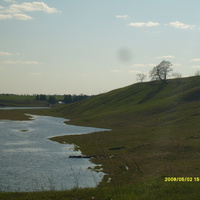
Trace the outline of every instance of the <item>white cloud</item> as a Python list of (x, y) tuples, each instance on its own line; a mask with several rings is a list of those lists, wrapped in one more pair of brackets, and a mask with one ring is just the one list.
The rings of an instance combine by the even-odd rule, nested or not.
[(172, 63), (173, 67), (179, 67), (183, 64), (178, 63), (174, 63), (173, 65)]
[(176, 22), (171, 22), (170, 21), (169, 26), (175, 27), (173, 28), (184, 29), (193, 29), (194, 27), (194, 25), (185, 24), (178, 21), (174, 21)]
[[(43, 2), (33, 2), (29, 3), (25, 2), (27, 3), (17, 4), (12, 4), (9, 6), (5, 8), (4, 7), (0, 7), (0, 20), (12, 19), (23, 20), (31, 20), (32, 18), (32, 17), (24, 13), (27, 12), (34, 12), (39, 11), (52, 14), (53, 13), (60, 12), (55, 8), (49, 7), (48, 5)], [(12, 1), (6, 1), (9, 2), (14, 2)]]
[(191, 68), (198, 69), (200, 69), (200, 65), (193, 65), (195, 66), (191, 66)]
[(42, 64), (36, 61), (23, 61), (19, 60), (15, 61), (8, 60), (8, 61), (3, 62), (3, 64), (22, 64), (33, 65), (37, 65)]
[(171, 55), (167, 55), (165, 56), (159, 56), (154, 58), (159, 59), (165, 59), (168, 58), (166, 59), (170, 58), (174, 58), (176, 57)]
[(25, 14), (17, 13), (19, 14), (8, 14), (10, 15), (6, 14), (0, 14), (0, 20), (12, 19), (23, 20), (31, 20), (32, 18), (32, 17)]
[(134, 64), (130, 67), (145, 67), (145, 64)]
[(128, 19), (130, 17), (127, 15), (117, 15), (114, 17), (124, 19)]
[(25, 14), (15, 14), (12, 16), (14, 19), (21, 20), (31, 20), (32, 18), (32, 17)]
[(14, 17), (12, 15), (4, 14), (0, 14), (0, 20), (12, 19)]
[(122, 72), (119, 70), (114, 70), (116, 69), (110, 71), (116, 73)]
[(153, 67), (157, 65), (151, 63), (149, 64), (134, 64), (128, 67), (134, 68), (132, 67), (139, 67), (137, 68), (146, 67)]
[(86, 77), (87, 75), (87, 73), (83, 73), (78, 75), (80, 76), (78, 77)]
[(31, 11), (42, 11), (48, 13), (54, 13), (58, 12), (58, 10), (54, 8), (52, 8), (47, 5), (43, 2), (34, 2), (30, 3), (26, 3), (18, 4), (13, 4), (10, 6), (9, 7), (8, 12), (20, 13), (22, 11), (30, 12)]
[(157, 65), (153, 64), (147, 64), (147, 66), (151, 67), (155, 67)]
[(143, 73), (141, 71), (137, 70), (131, 70), (127, 72), (132, 73), (138, 74), (136, 73)]
[(150, 27), (159, 26), (160, 24), (156, 22), (137, 22), (133, 23), (129, 23), (128, 26), (139, 27)]
[(15, 2), (15, 0), (3, 0), (6, 2)]
[(31, 76), (42, 76), (42, 74), (40, 73), (35, 72), (37, 73), (30, 73)]
[(200, 62), (200, 58), (195, 58), (197, 59), (192, 59), (189, 61), (194, 62)]
[(0, 56), (8, 56), (13, 55), (11, 53), (7, 52), (0, 52)]

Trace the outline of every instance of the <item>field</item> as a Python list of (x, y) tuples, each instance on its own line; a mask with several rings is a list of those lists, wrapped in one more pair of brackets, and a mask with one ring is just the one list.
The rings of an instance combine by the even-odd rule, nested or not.
[(0, 97), (0, 105), (3, 106), (47, 106), (48, 104), (46, 102), (38, 101), (35, 100), (36, 96), (34, 95), (19, 95), (5, 94), (1, 94)]
[[(149, 200), (158, 199), (162, 200), (175, 199), (198, 199), (200, 196), (198, 176), (200, 176), (200, 128), (200, 77), (191, 77), (178, 79), (168, 80), (167, 84), (160, 82), (156, 82), (138, 83), (103, 94), (91, 97), (85, 100), (75, 103), (67, 105), (60, 105), (50, 110), (32, 110), (28, 113), (47, 115), (59, 116), (71, 119), (70, 124), (99, 127), (112, 129), (112, 131), (82, 135), (56, 137), (51, 139), (61, 143), (67, 142), (76, 144), (85, 155), (93, 155), (92, 162), (103, 164), (103, 171), (107, 174), (104, 179), (98, 187), (94, 189), (75, 189), (71, 191), (55, 192), (56, 191), (35, 193), (0, 193), (0, 199), (93, 199), (122, 199), (130, 199)], [(177, 177), (183, 181), (165, 182), (165, 177)], [(16, 115), (22, 117), (24, 111), (17, 111)], [(6, 117), (6, 113), (0, 114), (0, 118)], [(191, 179), (183, 179), (180, 177), (188, 177)]]
[[(27, 106), (40, 107), (45, 106), (49, 106), (48, 99), (49, 99), (49, 95), (46, 95), (46, 97), (47, 101), (44, 101), (36, 100), (36, 95), (25, 95), (7, 94), (0, 94), (0, 106), (16, 106), (20, 107), (22, 106), (26, 107)], [(55, 95), (55, 97), (57, 101), (64, 98), (64, 96), (60, 95)]]

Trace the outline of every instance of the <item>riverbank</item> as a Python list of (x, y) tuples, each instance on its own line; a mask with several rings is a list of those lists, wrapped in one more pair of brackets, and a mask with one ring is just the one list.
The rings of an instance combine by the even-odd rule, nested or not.
[[(191, 199), (195, 200), (200, 196), (199, 187), (199, 182), (165, 182), (165, 177), (199, 177), (200, 171), (199, 147), (200, 117), (200, 104), (199, 89), (200, 79), (194, 78), (187, 78), (185, 79), (170, 80), (166, 85), (159, 82), (155, 82), (136, 84), (100, 95), (95, 96), (77, 103), (69, 105), (61, 105), (51, 110), (39, 111), (29, 111), (33, 114), (37, 114), (58, 116), (70, 119), (70, 124), (98, 127), (112, 129), (111, 132), (92, 133), (84, 135), (54, 137), (52, 140), (62, 143), (73, 143), (79, 146), (84, 155), (96, 155), (91, 161), (97, 164), (103, 164), (103, 169), (107, 174), (101, 184), (95, 189), (90, 191), (97, 191), (102, 194), (96, 198), (105, 199), (107, 194), (105, 191), (109, 191), (111, 195), (110, 199), (157, 199), (165, 200), (178, 199), (176, 200)], [(72, 199), (88, 199), (92, 196), (83, 197), (84, 198), (72, 196)], [(115, 191), (117, 195), (111, 192)]]
[(49, 109), (40, 109), (42, 108), (37, 109), (37, 108), (33, 110), (34, 109), (28, 109), (28, 106), (27, 109), (11, 109), (13, 110), (0, 109), (0, 119), (11, 120), (30, 120), (30, 117), (24, 114), (29, 113), (31, 114), (38, 113), (39, 115), (54, 116), (51, 112), (51, 110)]
[[(180, 159), (181, 165), (173, 164), (172, 160), (166, 158), (169, 156), (165, 154), (162, 155), (157, 153), (156, 156), (152, 151), (148, 153), (150, 144), (146, 142), (145, 138), (149, 140), (146, 134), (136, 136), (130, 140), (130, 135), (133, 130), (128, 130), (129, 128), (121, 130), (115, 130), (108, 132), (94, 133), (82, 136), (62, 136), (51, 139), (63, 143), (65, 142), (70, 143), (74, 143), (80, 147), (81, 151), (85, 154), (94, 154), (100, 156), (93, 159), (91, 161), (97, 164), (99, 163), (103, 164), (104, 171), (108, 173), (108, 176), (105, 176), (104, 180), (97, 188), (75, 189), (68, 191), (49, 191), (29, 193), (12, 192), (0, 193), (0, 199), (5, 200), (10, 199), (15, 200), (32, 200), (41, 199), (48, 200), (52, 199), (65, 200), (88, 199), (111, 200), (126, 200), (131, 199), (145, 200), (147, 199), (152, 200), (157, 199), (170, 200), (174, 198), (182, 200), (185, 198), (196, 200), (199, 194), (199, 182), (164, 182), (164, 176), (159, 178), (155, 173), (150, 176), (146, 176), (147, 171), (144, 168), (144, 162), (145, 154), (154, 156), (154, 159), (150, 158), (151, 162), (155, 162), (155, 160), (162, 161), (163, 165), (159, 165), (156, 170), (160, 168), (165, 167), (168, 171), (165, 176), (173, 176), (176, 169), (181, 167), (187, 169), (188, 165), (182, 165), (183, 161), (178, 154), (173, 156)], [(8, 112), (7, 119), (13, 119), (22, 120), (27, 119), (27, 116), (23, 113), (29, 113), (33, 114), (64, 117), (61, 113), (58, 113), (54, 110), (11, 110), (6, 112)], [(112, 150), (113, 147), (122, 147), (125, 143), (125, 139), (127, 136), (126, 144), (133, 142), (138, 145), (131, 151), (129, 147), (126, 145), (122, 148)], [(139, 174), (139, 179), (135, 174), (135, 177), (131, 178), (131, 173)], [(192, 166), (195, 165), (187, 159), (188, 164)], [(149, 165), (149, 170), (153, 172), (152, 165)], [(185, 172), (186, 176), (190, 175), (194, 177), (194, 175)], [(112, 182), (108, 182), (109, 178), (111, 178)], [(84, 122), (78, 124), (83, 126)], [(155, 136), (151, 139), (155, 141)], [(74, 124), (73, 120), (69, 123)], [(154, 149), (155, 153), (159, 150)], [(185, 130), (183, 126), (181, 130)], [(179, 176), (183, 176), (182, 172)], [(185, 159), (189, 158), (187, 155)], [(3, 117), (1, 112), (0, 116)]]

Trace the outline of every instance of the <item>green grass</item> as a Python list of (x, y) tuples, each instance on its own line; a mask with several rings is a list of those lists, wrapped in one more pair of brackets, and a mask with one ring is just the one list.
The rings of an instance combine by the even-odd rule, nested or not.
[[(51, 115), (63, 117), (71, 119), (70, 124), (108, 128), (113, 129), (110, 131), (82, 135), (54, 137), (52, 140), (62, 143), (73, 143), (78, 145), (84, 155), (94, 155), (92, 162), (99, 164), (103, 164), (103, 171), (107, 173), (104, 179), (96, 189), (88, 189), (78, 190), (79, 197), (74, 196), (73, 191), (46, 193), (46, 197), (37, 198), (40, 199), (70, 199), (70, 194), (73, 199), (91, 199), (91, 194), (100, 199), (150, 199), (161, 199), (165, 200), (172, 199), (197, 199), (200, 195), (198, 187), (199, 183), (164, 182), (164, 177), (194, 177), (199, 176), (200, 172), (200, 110), (200, 77), (191, 77), (187, 78), (168, 80), (167, 85), (160, 82), (156, 82), (138, 83), (103, 94), (91, 97), (87, 99), (73, 104), (56, 106), (54, 109), (44, 111), (40, 110), (30, 111), (29, 113), (45, 115)], [(118, 150), (109, 150), (116, 147), (125, 147)], [(17, 115), (22, 116), (24, 111), (18, 111)], [(26, 193), (30, 199), (35, 195)], [(44, 193), (35, 193), (33, 194), (44, 195)], [(50, 196), (56, 193), (55, 197)], [(107, 181), (111, 178), (111, 182)]]
[[(193, 100), (190, 101), (188, 98), (193, 98), (196, 93), (197, 103), (199, 99), (198, 95), (200, 86), (199, 78), (194, 77), (190, 78), (184, 79), (179, 79), (169, 80), (167, 85), (160, 82), (139, 83), (123, 88), (112, 91), (101, 95), (95, 96), (72, 105), (62, 106), (56, 110), (65, 116), (72, 118), (72, 120), (81, 123), (90, 125), (94, 123), (94, 127), (98, 122), (98, 126), (103, 126), (115, 128), (119, 126), (122, 120), (121, 126), (125, 126), (124, 122), (130, 126), (131, 125), (130, 121), (126, 122), (128, 118), (140, 119), (146, 118), (152, 120), (149, 116), (156, 115), (156, 114), (164, 116), (166, 114), (163, 112), (176, 111), (181, 108), (182, 105), (188, 103), (193, 103)], [(134, 121), (134, 125), (138, 123)]]
[(67, 191), (53, 191), (31, 192), (27, 193), (27, 192), (5, 192), (0, 193), (0, 200), (156, 200), (170, 200), (174, 199), (183, 200), (195, 200), (199, 199), (200, 194), (199, 187), (199, 182), (190, 182), (192, 183), (184, 182), (164, 182), (163, 179), (156, 179), (140, 182), (134, 185), (124, 186), (120, 186), (97, 188), (74, 189)]
[[(0, 106), (15, 106), (22, 107), (31, 106), (35, 107), (40, 106), (38, 107), (45, 106), (49, 106), (49, 105), (48, 101), (42, 101), (36, 100), (36, 95), (24, 95), (0, 94)], [(61, 100), (65, 97), (61, 95), (57, 95), (55, 96), (56, 100)], [(49, 95), (46, 96), (47, 100), (49, 99)]]
[(20, 107), (27, 106), (47, 106), (48, 104), (47, 102), (41, 101), (36, 101), (36, 96), (34, 95), (16, 95), (0, 94), (0, 106), (16, 106)]
[[(64, 141), (70, 143), (74, 143), (79, 146), (83, 153), (87, 155), (94, 155), (97, 157), (91, 160), (95, 163), (102, 163), (105, 172), (108, 173), (101, 184), (108, 186), (107, 179), (111, 177), (111, 184), (118, 182), (119, 185), (134, 184), (139, 181), (168, 176), (199, 176), (200, 172), (200, 162), (199, 158), (200, 146), (200, 100), (199, 96), (200, 88), (200, 77), (192, 77), (190, 78), (169, 80), (167, 84), (160, 82), (139, 83), (90, 98), (84, 101), (71, 105), (58, 107), (56, 111), (66, 117), (71, 119), (70, 124), (75, 124), (108, 128), (112, 128), (111, 132), (92, 133), (87, 135), (66, 136), (51, 138), (54, 140), (62, 143)], [(108, 148), (124, 146), (124, 149), (112, 151)]]

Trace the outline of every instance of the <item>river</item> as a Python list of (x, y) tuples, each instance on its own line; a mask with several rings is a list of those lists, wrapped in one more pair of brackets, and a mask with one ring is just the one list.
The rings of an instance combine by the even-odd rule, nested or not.
[(95, 172), (94, 170), (90, 170), (87, 168), (93, 168), (97, 165), (92, 164), (89, 159), (85, 158), (83, 159), (69, 158), (70, 155), (80, 155), (81, 151), (74, 151), (74, 145), (68, 144), (62, 144), (49, 140), (48, 138), (55, 136), (81, 134), (103, 131), (107, 131), (109, 129), (103, 129), (69, 125), (65, 124), (66, 119), (62, 118), (45, 116), (30, 115), (33, 120), (21, 121), (0, 120), (0, 191), (29, 191), (52, 190), (62, 190), (71, 189), (75, 187), (95, 187), (102, 179), (105, 173), (101, 172)]

